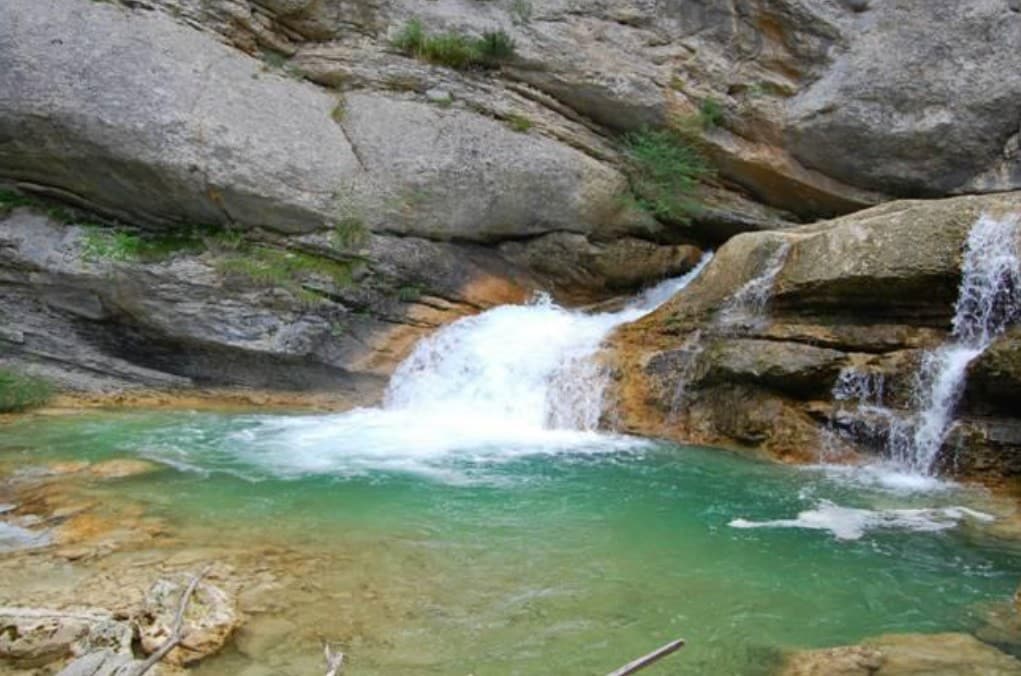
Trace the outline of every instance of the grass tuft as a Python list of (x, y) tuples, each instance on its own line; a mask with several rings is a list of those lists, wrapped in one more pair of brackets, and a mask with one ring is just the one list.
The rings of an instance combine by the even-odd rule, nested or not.
[(494, 68), (514, 58), (515, 54), (515, 42), (505, 31), (486, 31), (478, 38), (452, 32), (435, 35), (426, 34), (421, 21), (412, 18), (391, 41), (393, 47), (408, 56), (432, 63), (460, 70), (466, 70), (474, 68)]
[(506, 123), (513, 131), (521, 133), (526, 133), (534, 126), (532, 121), (526, 116), (516, 113), (510, 113), (506, 119)]
[(702, 100), (699, 110), (699, 120), (703, 129), (707, 130), (718, 126), (722, 123), (724, 116), (724, 110), (721, 104), (715, 99), (710, 97)]

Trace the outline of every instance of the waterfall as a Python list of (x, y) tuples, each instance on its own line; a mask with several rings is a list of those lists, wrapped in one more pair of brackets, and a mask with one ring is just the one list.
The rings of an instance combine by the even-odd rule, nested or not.
[(1021, 257), (1018, 250), (1018, 220), (1017, 216), (998, 219), (983, 214), (972, 228), (966, 244), (958, 299), (956, 303), (950, 340), (940, 347), (925, 353), (915, 376), (911, 401), (912, 413), (905, 417), (884, 406), (881, 375), (849, 371), (842, 373), (833, 391), (834, 400), (853, 400), (858, 406), (852, 422), (858, 436), (881, 437), (889, 458), (906, 471), (928, 476), (933, 475), (938, 454), (953, 424), (955, 410), (962, 394), (969, 365), (986, 350), (993, 340), (1011, 324), (1021, 319)]
[(384, 409), (394, 411), (416, 411), (424, 415), (458, 416), (470, 420), (487, 419), (520, 429), (551, 429), (594, 430), (599, 422), (608, 375), (594, 358), (604, 340), (614, 328), (646, 315), (679, 291), (700, 273), (712, 256), (707, 254), (692, 271), (680, 278), (667, 280), (642, 294), (618, 312), (588, 314), (561, 308), (544, 294), (527, 305), (503, 306), (455, 322), (420, 342), (412, 353), (395, 371), (385, 396)]

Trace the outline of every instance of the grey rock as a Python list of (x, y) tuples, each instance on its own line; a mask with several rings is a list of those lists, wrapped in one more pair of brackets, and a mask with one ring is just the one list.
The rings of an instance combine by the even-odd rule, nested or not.
[(572, 148), (545, 137), (518, 134), (483, 115), (397, 99), (388, 94), (350, 94), (343, 100), (283, 71), (273, 69), (159, 13), (130, 11), (111, 5), (70, 0), (14, 1), (3, 4), (0, 55), (8, 66), (0, 77), (0, 88), (11, 93), (0, 106), (0, 175), (109, 213), (155, 222), (236, 223), (292, 233), (321, 229), (345, 217), (357, 217), (378, 231), (482, 241), (567, 229), (588, 232), (643, 226), (647, 221), (619, 205), (626, 181), (616, 170)]
[(1003, 0), (982, 0), (966, 3), (949, 0), (910, 0), (879, 3), (850, 34), (849, 44), (820, 79), (799, 93), (790, 103), (787, 136), (793, 154), (806, 165), (855, 185), (905, 196), (935, 196), (954, 192), (1006, 190), (1021, 187), (1021, 158), (1016, 151), (1004, 157), (1004, 148), (1021, 124), (1021, 16), (1008, 10)]
[(118, 653), (129, 653), (133, 634), (130, 624), (115, 620), (108, 611), (97, 609), (70, 611), (35, 608), (0, 607), (0, 660), (5, 660), (21, 668), (39, 667), (64, 658), (108, 648)]
[(330, 116), (337, 100), (309, 84), (262, 71), (259, 63), (159, 13), (128, 11), (111, 4), (52, 0), (13, 0), (0, 7), (0, 58), (6, 65), (0, 77), (0, 89), (11, 94), (0, 101), (0, 176), (60, 190), (60, 194), (113, 214), (149, 220), (209, 223), (237, 222), (293, 232), (317, 228), (334, 214), (334, 195), (344, 178), (359, 170), (356, 156)]
[(710, 386), (716, 383), (727, 382), (757, 384), (796, 396), (806, 398), (827, 393), (831, 390), (837, 374), (848, 357), (845, 353), (798, 343), (767, 340), (745, 339), (723, 339), (706, 348), (699, 356), (703, 371), (699, 386)]

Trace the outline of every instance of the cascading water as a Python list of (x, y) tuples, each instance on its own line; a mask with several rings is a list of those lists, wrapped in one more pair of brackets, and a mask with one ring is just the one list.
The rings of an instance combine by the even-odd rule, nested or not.
[(951, 341), (925, 354), (915, 377), (913, 392), (913, 412), (907, 419), (884, 407), (881, 376), (850, 371), (842, 373), (834, 389), (834, 399), (857, 401), (856, 422), (870, 434), (884, 437), (887, 456), (903, 470), (930, 477), (936, 470), (937, 456), (953, 424), (953, 414), (961, 396), (969, 364), (982, 354), (996, 337), (1021, 317), (1021, 256), (1018, 249), (1018, 217), (994, 218), (983, 214), (972, 228), (966, 245), (958, 300), (955, 307)]
[(527, 305), (505, 305), (452, 323), (421, 342), (393, 374), (382, 407), (357, 409), (334, 416), (259, 419), (259, 429), (243, 431), (248, 456), (282, 474), (392, 470), (441, 475), (445, 479), (457, 478), (446, 458), (452, 453), (465, 460), (485, 456), (490, 460), (518, 455), (560, 451), (597, 452), (635, 446), (640, 440), (596, 434), (608, 375), (595, 358), (603, 341), (614, 328), (642, 317), (673, 296), (700, 273), (711, 257), (707, 255), (687, 275), (654, 286), (617, 312), (591, 314), (561, 308), (544, 295)]
[(616, 327), (635, 320), (655, 309), (697, 276), (709, 259), (708, 255), (684, 277), (666, 281), (644, 293), (619, 312), (589, 314), (560, 308), (545, 294), (529, 305), (500, 307), (454, 323), (419, 343), (411, 356), (400, 365), (392, 377), (383, 406), (388, 410), (486, 420), (518, 430), (594, 430), (598, 425), (607, 376), (593, 358), (605, 338)]

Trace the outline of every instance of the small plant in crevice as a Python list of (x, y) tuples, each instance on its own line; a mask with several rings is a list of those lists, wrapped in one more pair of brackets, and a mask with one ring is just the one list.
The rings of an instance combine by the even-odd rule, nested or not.
[(627, 134), (622, 138), (626, 162), (626, 173), (637, 204), (660, 220), (682, 223), (688, 222), (699, 207), (694, 195), (700, 181), (711, 174), (711, 168), (699, 150), (680, 134), (673, 130), (644, 128)]
[(460, 70), (467, 70), (475, 68), (494, 68), (513, 59), (515, 55), (515, 42), (505, 31), (487, 31), (477, 38), (454, 32), (430, 35), (425, 31), (421, 22), (417, 19), (411, 19), (397, 34), (391, 42), (392, 46), (403, 54), (428, 62)]
[(346, 102), (343, 97), (339, 96), (337, 102), (331, 112), (331, 119), (338, 124), (341, 124), (345, 119), (347, 111), (346, 106)]
[(700, 104), (698, 116), (701, 127), (705, 130), (720, 126), (724, 118), (724, 110), (722, 105), (715, 99), (711, 97), (706, 97)]
[(21, 373), (5, 368), (0, 368), (0, 413), (19, 412), (44, 405), (54, 396), (54, 386), (48, 381), (38, 377)]
[(495, 66), (514, 58), (516, 51), (515, 41), (505, 32), (500, 30), (483, 32), (481, 37), (474, 42), (482, 63)]
[(505, 120), (506, 124), (514, 131), (521, 133), (526, 133), (534, 126), (533, 122), (526, 116), (516, 113), (510, 113)]
[(368, 230), (363, 221), (359, 218), (355, 216), (346, 216), (337, 221), (334, 225), (331, 237), (333, 244), (339, 248), (344, 249), (353, 249), (361, 246), (368, 240)]
[(397, 298), (402, 302), (415, 302), (422, 296), (423, 290), (421, 285), (415, 284), (401, 286), (397, 290)]

